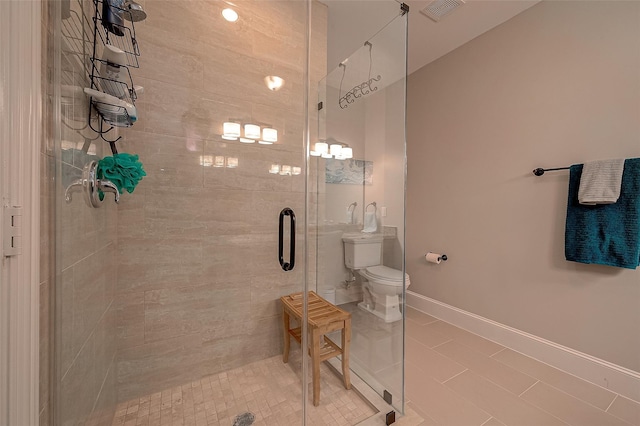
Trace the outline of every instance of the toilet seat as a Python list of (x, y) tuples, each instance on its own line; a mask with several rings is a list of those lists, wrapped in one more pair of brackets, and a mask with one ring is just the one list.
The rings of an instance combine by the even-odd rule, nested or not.
[[(372, 280), (379, 284), (397, 287), (402, 286), (402, 271), (381, 265), (367, 267), (362, 273), (368, 280)], [(405, 274), (407, 287), (410, 283), (408, 274)]]

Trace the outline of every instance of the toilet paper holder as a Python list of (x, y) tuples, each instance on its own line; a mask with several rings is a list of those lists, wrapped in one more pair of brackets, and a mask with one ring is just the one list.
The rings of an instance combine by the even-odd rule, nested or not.
[[(442, 254), (441, 253), (440, 258), (442, 261), (446, 261), (448, 258), (446, 254)], [(433, 252), (428, 252), (424, 257), (426, 258), (427, 255)]]

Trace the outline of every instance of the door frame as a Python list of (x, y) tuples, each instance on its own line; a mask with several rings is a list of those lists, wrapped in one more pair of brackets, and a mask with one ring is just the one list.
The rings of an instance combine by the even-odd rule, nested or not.
[(40, 216), (40, 158), (42, 126), (41, 33), (43, 3), (38, 0), (10, 0), (0, 2), (0, 193), (2, 203), (0, 210), (0, 239), (3, 243), (8, 234), (5, 224), (7, 207), (21, 207), (20, 216), (14, 216), (14, 223), (21, 229), (15, 239), (22, 249), (20, 254), (5, 257), (4, 247), (0, 260), (0, 377), (0, 424), (23, 425), (37, 425), (39, 421), (39, 280)]

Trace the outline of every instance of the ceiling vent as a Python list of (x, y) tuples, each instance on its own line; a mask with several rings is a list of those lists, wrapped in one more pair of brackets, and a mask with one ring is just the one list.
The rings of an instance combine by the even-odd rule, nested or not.
[(461, 6), (465, 3), (464, 0), (435, 0), (419, 11), (435, 22), (439, 22), (442, 18), (454, 11), (457, 8)]

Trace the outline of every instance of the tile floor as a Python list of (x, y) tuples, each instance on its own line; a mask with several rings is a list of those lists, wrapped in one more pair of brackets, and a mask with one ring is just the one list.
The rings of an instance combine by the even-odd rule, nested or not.
[[(232, 426), (237, 415), (250, 411), (255, 417), (254, 426), (301, 425), (301, 404), (302, 394), (300, 386), (300, 350), (291, 351), (289, 364), (283, 364), (281, 356), (273, 357), (197, 381), (119, 404), (112, 425), (117, 426), (159, 425)], [(355, 425), (376, 413), (355, 391), (345, 389), (340, 378), (323, 364), (321, 368), (321, 398), (319, 407), (308, 404), (309, 426)]]
[[(340, 305), (340, 308), (352, 313), (352, 338), (350, 350), (350, 364), (355, 373), (360, 375), (368, 383), (367, 377), (373, 377), (380, 385), (384, 389), (388, 391), (393, 395), (394, 401), (401, 398), (402, 380), (402, 353), (403, 337), (402, 322), (386, 323), (381, 319), (358, 307), (356, 302)], [(340, 334), (332, 335), (334, 341), (340, 342)]]
[(640, 404), (542, 363), (416, 310), (408, 308), (406, 326), (406, 393), (409, 406), (424, 419), (423, 425), (455, 426), (459, 425), (508, 426), (570, 425), (577, 426), (640, 425)]
[[(406, 380), (407, 416), (396, 421), (398, 426), (436, 425), (449, 426), (533, 426), (564, 425), (577, 426), (640, 425), (640, 404), (580, 379), (416, 310), (408, 307), (406, 326)], [(294, 351), (289, 366), (282, 363), (280, 355), (192, 383), (121, 404), (117, 410), (113, 425), (232, 425), (236, 415), (248, 411), (256, 415), (255, 425), (301, 425), (300, 360), (300, 351)], [(386, 324), (352, 305), (341, 305), (353, 314), (352, 360), (394, 393), (399, 389), (398, 357), (401, 353), (397, 340), (399, 324)], [(321, 406), (309, 406), (310, 425), (355, 425), (375, 413), (355, 392), (345, 390), (339, 378), (322, 365)]]

